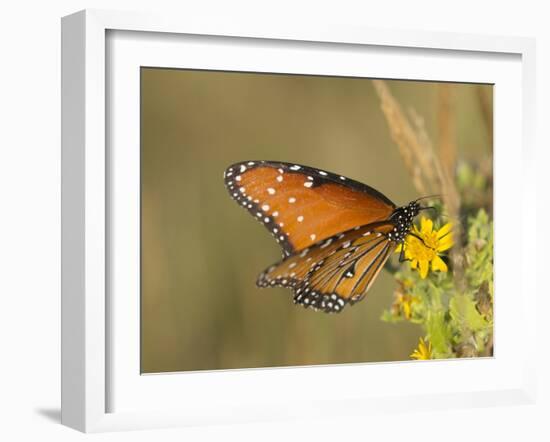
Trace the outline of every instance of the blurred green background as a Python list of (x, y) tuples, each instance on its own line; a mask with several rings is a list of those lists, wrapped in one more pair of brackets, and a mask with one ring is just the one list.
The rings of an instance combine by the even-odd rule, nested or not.
[[(334, 316), (294, 306), (290, 289), (257, 289), (254, 283), (258, 274), (281, 257), (280, 249), (266, 230), (230, 198), (223, 185), (223, 171), (229, 164), (244, 160), (280, 160), (321, 168), (359, 180), (377, 189), (400, 206), (421, 195), (416, 194), (389, 130), (370, 79), (141, 68), (141, 177), (142, 181), (141, 334), (141, 367), (142, 373), (383, 361), (407, 360), (421, 333), (420, 327), (410, 323), (389, 324), (380, 320), (381, 312), (392, 303), (395, 282), (387, 272), (382, 272), (364, 300)], [(456, 114), (456, 140), (459, 157), (474, 161), (487, 155), (490, 142), (479, 99), (481, 92), (492, 104), (492, 85), (452, 84), (452, 105)], [(437, 82), (387, 81), (392, 92), (405, 109), (410, 106), (423, 116), (429, 135), (437, 146)]]

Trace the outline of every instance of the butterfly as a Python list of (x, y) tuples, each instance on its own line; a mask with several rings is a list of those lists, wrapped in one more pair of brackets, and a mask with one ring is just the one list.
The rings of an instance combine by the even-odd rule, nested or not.
[(352, 305), (362, 300), (386, 262), (398, 245), (404, 243), (405, 237), (410, 233), (414, 217), (423, 209), (417, 199), (402, 207), (398, 207), (383, 194), (364, 184), (341, 175), (297, 164), (269, 161), (247, 161), (231, 165), (224, 172), (225, 185), (232, 198), (249, 212), (270, 231), (283, 250), (283, 259), (260, 274), (256, 282), (259, 287), (287, 287), (294, 291), (294, 303), (328, 313), (339, 313), (348, 304)]

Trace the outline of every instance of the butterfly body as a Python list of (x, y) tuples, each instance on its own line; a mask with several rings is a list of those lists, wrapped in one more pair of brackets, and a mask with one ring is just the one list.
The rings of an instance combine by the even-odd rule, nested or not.
[(394, 222), (394, 228), (388, 234), (388, 239), (393, 242), (398, 243), (402, 243), (411, 230), (412, 222), (420, 210), (420, 205), (415, 200), (406, 206), (395, 209), (389, 219)]
[(294, 291), (294, 303), (329, 313), (338, 313), (348, 304), (353, 304), (362, 299), (389, 257), (410, 231), (414, 217), (418, 214), (420, 207), (416, 200), (403, 207), (398, 207), (381, 193), (366, 185), (343, 176), (301, 165), (278, 162), (260, 161), (249, 161), (230, 166), (224, 173), (225, 185), (231, 196), (269, 230), (283, 249), (283, 259), (259, 275), (257, 282), (258, 287), (288, 287)]

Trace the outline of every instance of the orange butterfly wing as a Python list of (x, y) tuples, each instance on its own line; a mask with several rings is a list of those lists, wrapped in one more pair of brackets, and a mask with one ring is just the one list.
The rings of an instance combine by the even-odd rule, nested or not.
[(388, 219), (396, 206), (386, 197), (374, 189), (361, 183), (342, 176), (305, 166), (279, 162), (251, 161), (234, 164), (224, 172), (225, 184), (232, 197), (262, 223), (271, 233), (282, 247), (287, 256), (294, 252), (302, 250), (322, 240), (352, 228)]
[(347, 303), (352, 304), (361, 300), (364, 296), (396, 246), (395, 242), (389, 240), (387, 234), (395, 227), (392, 222), (383, 221), (355, 228), (326, 239), (291, 255), (269, 268), (258, 277), (257, 285), (261, 287), (270, 287), (279, 286), (292, 288), (294, 292), (294, 302), (309, 307), (329, 313), (341, 312)]

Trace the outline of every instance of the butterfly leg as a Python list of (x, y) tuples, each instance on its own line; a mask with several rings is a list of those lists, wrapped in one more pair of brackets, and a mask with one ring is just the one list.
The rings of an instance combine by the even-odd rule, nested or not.
[(406, 258), (404, 252), (405, 246), (403, 241), (399, 257), (399, 262), (402, 263), (407, 261), (411, 261), (411, 259)]

